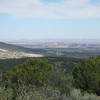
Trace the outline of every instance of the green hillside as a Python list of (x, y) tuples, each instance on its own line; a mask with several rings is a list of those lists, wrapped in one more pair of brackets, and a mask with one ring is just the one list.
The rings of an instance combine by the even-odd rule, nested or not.
[[(73, 69), (73, 64), (78, 62), (82, 59), (67, 57), (45, 57), (48, 59), (49, 63), (50, 63), (56, 66), (60, 66), (58, 67), (63, 69), (67, 68), (69, 72), (70, 71)], [(28, 59), (30, 58), (21, 58), (19, 59), (0, 59), (0, 71), (5, 71), (3, 72), (10, 70), (16, 66), (24, 62)], [(34, 58), (32, 59), (36, 59), (38, 58)]]
[[(58, 57), (35, 58), (17, 59), (13, 59), (1, 60), (0, 62), (0, 66), (6, 66), (5, 69), (6, 69), (5, 72), (3, 71), (0, 72), (0, 100), (100, 100), (99, 95), (100, 97), (100, 56), (95, 56), (97, 57), (91, 57), (87, 59), (78, 59), (74, 58)], [(9, 66), (9, 70), (8, 68)]]

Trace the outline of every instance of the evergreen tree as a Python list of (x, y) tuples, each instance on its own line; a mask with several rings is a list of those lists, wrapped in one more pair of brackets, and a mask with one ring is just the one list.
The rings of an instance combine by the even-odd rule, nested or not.
[(96, 56), (98, 57), (92, 57), (83, 61), (79, 62), (81, 63), (76, 64), (76, 66), (73, 72), (74, 82), (74, 86), (75, 84), (76, 88), (80, 88), (82, 91), (86, 91), (98, 94), (99, 96), (100, 94), (100, 56)]

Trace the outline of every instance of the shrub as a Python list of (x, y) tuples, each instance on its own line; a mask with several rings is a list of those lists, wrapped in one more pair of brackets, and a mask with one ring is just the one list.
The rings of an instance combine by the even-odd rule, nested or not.
[(30, 59), (24, 63), (17, 66), (11, 71), (5, 75), (4, 79), (3, 77), (5, 84), (6, 82), (6, 86), (7, 85), (14, 88), (14, 87), (17, 88), (15, 87), (20, 87), (20, 85), (25, 85), (29, 86), (30, 85), (34, 85), (38, 87), (39, 87), (43, 86), (46, 82), (46, 81), (48, 78), (52, 73), (53, 66), (50, 64), (47, 63), (49, 62), (45, 59), (41, 59), (37, 58), (38, 59)]
[(73, 100), (100, 100), (100, 98), (93, 94), (86, 93), (82, 94), (80, 90), (74, 89), (70, 92), (70, 99)]
[(0, 100), (11, 100), (13, 95), (13, 93), (12, 89), (5, 89), (7, 88), (0, 87)]
[(96, 56), (98, 57), (92, 57), (88, 59), (84, 60), (77, 64), (73, 72), (74, 81), (74, 85), (76, 88), (80, 88), (82, 91), (86, 91), (90, 93), (97, 93), (95, 94), (100, 95), (100, 56)]

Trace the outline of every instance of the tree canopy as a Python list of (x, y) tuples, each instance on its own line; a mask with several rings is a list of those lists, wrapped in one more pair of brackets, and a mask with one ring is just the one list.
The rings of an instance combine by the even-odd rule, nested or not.
[(76, 66), (73, 72), (74, 82), (74, 86), (75, 84), (76, 88), (79, 88), (83, 91), (87, 91), (92, 93), (96, 93), (96, 94), (100, 95), (100, 56), (95, 56), (97, 57), (91, 57), (88, 59), (84, 60), (77, 64), (76, 65)]
[(6, 82), (12, 85), (10, 86), (15, 85), (13, 86), (24, 85), (22, 84), (26, 85), (30, 85), (31, 84), (37, 86), (43, 85), (45, 81), (50, 75), (52, 72), (53, 66), (50, 64), (48, 64), (48, 60), (44, 59), (36, 59), (30, 58), (32, 59), (29, 59), (24, 63), (17, 66), (11, 71), (7, 73), (8, 75), (7, 74), (5, 78), (4, 78)]

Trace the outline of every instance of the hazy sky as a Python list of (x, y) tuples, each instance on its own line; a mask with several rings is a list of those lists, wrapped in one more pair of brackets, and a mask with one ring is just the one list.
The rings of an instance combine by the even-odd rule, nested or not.
[(100, 39), (100, 0), (0, 0), (0, 40), (8, 40), (25, 39), (44, 38), (96, 38)]

